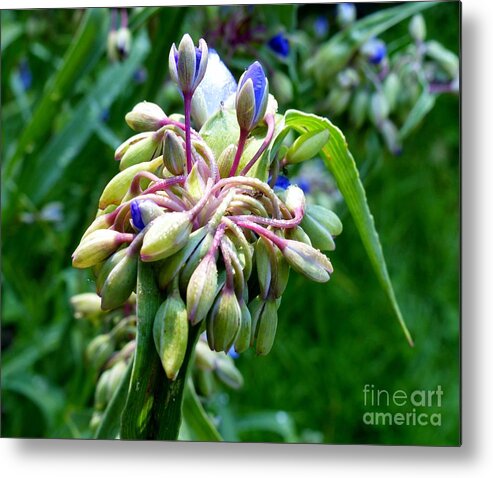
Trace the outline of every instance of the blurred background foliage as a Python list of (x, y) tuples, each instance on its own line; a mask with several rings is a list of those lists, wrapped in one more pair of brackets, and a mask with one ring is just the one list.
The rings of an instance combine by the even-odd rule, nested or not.
[[(284, 297), (275, 345), (269, 356), (256, 358), (251, 350), (235, 360), (244, 378), (243, 388), (233, 391), (220, 386), (204, 404), (225, 440), (262, 441), (452, 445), (459, 442), (459, 192), (460, 184), (459, 107), (457, 95), (439, 95), (433, 108), (405, 140), (401, 156), (390, 154), (373, 126), (356, 130), (344, 113), (334, 118), (322, 105), (333, 84), (315, 85), (305, 71), (309, 47), (314, 52), (336, 33), (336, 4), (229, 7), (136, 8), (128, 10), (132, 40), (126, 60), (111, 62), (105, 52), (111, 20), (110, 9), (1, 11), (2, 185), (2, 436), (88, 438), (97, 377), (87, 364), (84, 351), (91, 338), (99, 332), (95, 323), (75, 320), (69, 297), (77, 293), (95, 291), (91, 275), (72, 269), (70, 256), (94, 213), (101, 190), (117, 169), (112, 157), (115, 148), (131, 133), (123, 119), (134, 104), (145, 99), (160, 104), (167, 113), (181, 110), (181, 97), (168, 80), (167, 58), (170, 45), (188, 31), (196, 39), (202, 35), (230, 67), (236, 79), (253, 59), (259, 57), (270, 75), (283, 72), (293, 93), (285, 97), (277, 92), (281, 112), (291, 107), (326, 115), (342, 129), (360, 169), (400, 305), (415, 341), (415, 348), (408, 347), (365, 254), (351, 218), (342, 204), (337, 207), (345, 228), (331, 257), (336, 272), (328, 285), (315, 285), (294, 274)], [(390, 391), (434, 390), (440, 384), (444, 392), (441, 410), (442, 426), (369, 426), (364, 424), (363, 386), (367, 384)], [(459, 50), (459, 3), (446, 1), (423, 11), (429, 36), (457, 54)], [(408, 18), (380, 33), (389, 46), (409, 43)], [(357, 18), (363, 18), (399, 4), (357, 4)], [(280, 32), (291, 41), (287, 56), (268, 44)], [(320, 19), (327, 20), (322, 38), (316, 26)]]

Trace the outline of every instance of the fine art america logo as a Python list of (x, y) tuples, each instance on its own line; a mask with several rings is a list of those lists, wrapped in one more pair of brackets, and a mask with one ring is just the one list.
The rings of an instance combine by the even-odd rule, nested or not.
[(426, 390), (420, 389), (411, 391), (397, 390), (391, 391), (384, 389), (378, 389), (372, 384), (366, 384), (363, 388), (363, 394), (364, 406), (366, 410), (363, 415), (363, 421), (366, 425), (375, 426), (432, 426), (439, 427), (442, 423), (442, 416), (441, 412), (443, 393), (441, 385), (439, 385), (434, 389)]

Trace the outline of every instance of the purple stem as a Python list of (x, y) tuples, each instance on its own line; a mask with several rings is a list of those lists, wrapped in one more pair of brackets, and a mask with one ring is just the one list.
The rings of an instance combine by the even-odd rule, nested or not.
[(249, 131), (245, 130), (241, 129), (243, 130), (240, 130), (240, 134), (238, 142), (238, 146), (236, 154), (231, 168), (229, 173), (229, 177), (234, 176), (235, 176), (239, 165), (240, 161), (245, 145), (247, 137), (249, 133)]
[(184, 100), (185, 122), (186, 149), (187, 170), (187, 174), (189, 174), (191, 170), (193, 165), (192, 161), (191, 138), (191, 107), (192, 93), (184, 93)]
[(128, 15), (127, 10), (126, 8), (122, 8), (121, 11), (121, 28), (127, 28), (128, 24)]
[(444, 83), (446, 84), (440, 83), (430, 83), (428, 89), (429, 93), (435, 94), (444, 93), (449, 93), (453, 91), (453, 88), (451, 83)]
[(143, 191), (143, 194), (149, 194), (166, 189), (172, 186), (177, 184), (181, 184), (185, 182), (185, 176), (178, 176), (166, 179), (165, 179), (157, 183)]
[(245, 220), (239, 221), (234, 221), (238, 226), (243, 227), (249, 229), (262, 236), (274, 243), (281, 251), (284, 250), (287, 244), (285, 240), (279, 237), (272, 232), (255, 223)]
[(240, 173), (240, 175), (246, 175), (263, 153), (270, 143), (272, 139), (274, 132), (275, 123), (274, 119), (274, 115), (268, 114), (265, 118), (268, 128), (267, 134), (260, 148), (251, 160), (247, 164)]
[(217, 228), (210, 248), (207, 254), (209, 256), (214, 256), (218, 249), (225, 232), (226, 226), (223, 222)]
[(160, 178), (152, 173), (148, 171), (141, 171), (137, 173), (136, 174), (133, 179), (130, 188), (130, 193), (133, 195), (137, 195), (141, 193), (142, 191), (140, 187), (140, 179), (142, 178), (146, 178), (152, 180), (150, 181), (159, 182)]
[(297, 210), (294, 218), (287, 220), (277, 219), (273, 219), (259, 216), (249, 215), (245, 215), (229, 216), (229, 219), (236, 221), (250, 221), (255, 223), (273, 227), (277, 228), (281, 228), (285, 229), (297, 227), (301, 221), (303, 217), (302, 210)]
[(234, 275), (232, 266), (231, 262), (231, 258), (228, 251), (224, 245), (222, 241), (220, 243), (220, 247), (224, 262), (226, 273), (226, 286), (229, 290), (233, 290), (234, 288)]

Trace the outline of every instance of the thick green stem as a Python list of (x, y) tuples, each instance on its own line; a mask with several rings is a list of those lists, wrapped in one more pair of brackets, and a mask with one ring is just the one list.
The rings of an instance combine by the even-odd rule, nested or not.
[(139, 439), (176, 440), (181, 423), (183, 392), (191, 359), (199, 333), (199, 327), (190, 327), (188, 346), (183, 364), (176, 379), (172, 381), (167, 378), (155, 347), (152, 332), (154, 318), (162, 300), (152, 264), (139, 262), (137, 285), (137, 341), (134, 361), (126, 403), (121, 418), (121, 439)]

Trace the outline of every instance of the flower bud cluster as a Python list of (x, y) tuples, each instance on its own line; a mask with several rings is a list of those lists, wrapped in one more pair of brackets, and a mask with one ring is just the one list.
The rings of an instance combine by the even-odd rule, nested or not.
[[(431, 95), (427, 100), (432, 105), (432, 95), (439, 93), (456, 93), (458, 88), (459, 64), (458, 57), (438, 42), (427, 39), (426, 24), (423, 15), (417, 14), (410, 19), (408, 26), (409, 33), (408, 44), (397, 49), (389, 48), (382, 39), (375, 37), (368, 38), (362, 43), (357, 52), (353, 55), (352, 35), (340, 35), (340, 41), (333, 37), (319, 48), (317, 53), (307, 60), (306, 71), (311, 72), (319, 86), (320, 93), (324, 98), (322, 105), (329, 115), (333, 117), (347, 115), (350, 122), (357, 129), (368, 126), (377, 130), (386, 149), (396, 156), (402, 152), (402, 141), (411, 130), (406, 124), (419, 122), (413, 118), (426, 96)], [(342, 30), (354, 31), (355, 36), (360, 31), (354, 4), (342, 3), (337, 5), (336, 21)]]
[[(327, 282), (333, 270), (330, 261), (320, 250), (334, 250), (334, 238), (343, 228), (334, 213), (323, 207), (307, 206), (304, 192), (295, 184), (279, 192), (248, 171), (274, 140), (275, 115), (268, 111), (268, 82), (260, 64), (256, 61), (239, 80), (235, 106), (240, 135), (238, 145), (226, 145), (216, 156), (200, 134), (168, 116), (155, 104), (142, 102), (126, 115), (127, 124), (138, 133), (118, 147), (115, 157), (120, 163), (121, 170), (108, 184), (101, 195), (98, 213), (73, 254), (73, 266), (94, 269), (102, 310), (114, 310), (124, 305), (136, 288), (139, 262), (153, 263), (157, 282), (164, 298), (155, 317), (153, 330), (154, 342), (166, 374), (171, 381), (178, 376), (188, 347), (191, 327), (203, 330), (210, 350), (218, 352), (244, 351), (252, 346), (258, 355), (266, 355), (273, 345), (278, 321), (278, 310), (292, 269), (316, 282)], [(176, 49), (174, 45), (170, 53), (170, 73), (184, 94), (192, 94), (200, 82), (207, 65), (207, 46), (202, 39), (197, 49), (187, 34)], [(286, 164), (304, 161), (316, 155), (329, 140), (326, 130), (303, 134), (291, 145), (284, 148)], [(236, 174), (245, 142), (260, 122), (267, 126), (263, 143), (244, 168)], [(242, 378), (225, 363), (216, 368), (224, 380), (237, 385)], [(103, 338), (97, 348), (98, 363), (103, 363), (111, 352), (112, 342)]]

